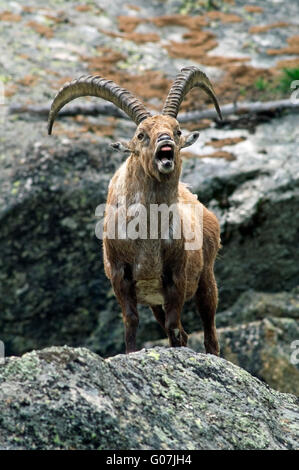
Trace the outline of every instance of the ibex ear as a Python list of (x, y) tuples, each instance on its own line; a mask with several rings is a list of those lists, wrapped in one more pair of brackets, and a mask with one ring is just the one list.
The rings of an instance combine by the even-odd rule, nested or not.
[(124, 153), (131, 153), (131, 151), (128, 144), (124, 142), (118, 142), (110, 144), (113, 149), (119, 152)]
[(199, 132), (197, 131), (195, 131), (184, 137), (183, 144), (181, 145), (181, 149), (182, 148), (188, 147), (194, 144), (197, 140), (199, 136)]

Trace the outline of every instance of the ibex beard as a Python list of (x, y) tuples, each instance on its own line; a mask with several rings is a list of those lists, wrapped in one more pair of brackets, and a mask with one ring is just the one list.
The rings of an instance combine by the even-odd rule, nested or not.
[[(127, 159), (116, 172), (110, 181), (103, 227), (104, 272), (111, 281), (117, 299), (121, 307), (125, 328), (126, 353), (136, 351), (136, 337), (139, 320), (137, 304), (148, 305), (169, 339), (170, 347), (187, 346), (188, 336), (181, 323), (181, 314), (185, 301), (194, 298), (203, 323), (205, 348), (207, 353), (219, 355), (219, 348), (215, 324), (215, 314), (218, 300), (217, 287), (214, 275), (214, 263), (220, 244), (220, 229), (216, 216), (200, 203), (195, 195), (179, 180), (182, 166), (181, 149), (193, 144), (199, 136), (198, 131), (183, 137), (176, 117), (181, 101), (191, 88), (198, 86), (208, 93), (221, 117), (219, 106), (211, 84), (205, 74), (195, 67), (189, 67), (182, 70), (177, 76), (169, 92), (161, 115), (152, 116), (142, 103), (128, 91), (119, 87), (114, 82), (98, 77), (84, 77), (67, 84), (60, 90), (53, 102), (49, 118), (49, 134), (58, 111), (63, 105), (77, 97), (86, 95), (99, 96), (114, 103), (128, 114), (138, 126), (131, 142), (112, 144), (115, 149), (129, 154)], [(167, 238), (161, 216), (156, 226), (154, 238), (152, 224), (147, 222), (153, 207), (160, 207), (175, 208), (169, 218), (169, 228)], [(136, 232), (136, 221), (132, 212), (135, 207), (144, 208), (147, 217), (146, 226), (143, 226), (142, 236), (129, 236), (127, 229), (132, 222)], [(118, 228), (115, 236), (110, 237), (112, 212)], [(189, 226), (189, 231), (181, 230), (178, 237), (176, 230), (178, 225)], [(196, 246), (192, 245), (193, 240), (200, 241)], [(119, 198), (126, 202), (119, 205)]]

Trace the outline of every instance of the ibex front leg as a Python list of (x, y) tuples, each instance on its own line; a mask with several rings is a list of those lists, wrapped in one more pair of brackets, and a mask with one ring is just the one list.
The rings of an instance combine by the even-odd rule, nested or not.
[(129, 265), (123, 265), (114, 267), (113, 274), (111, 281), (118, 301), (121, 307), (125, 329), (125, 333), (126, 353), (137, 351), (136, 344), (136, 335), (139, 322), (139, 319), (137, 307), (137, 302), (134, 282), (132, 278), (132, 272)]
[(169, 339), (169, 345), (172, 347), (178, 347), (187, 345), (188, 336), (182, 326), (180, 318), (182, 309), (184, 304), (185, 290), (185, 282), (186, 282), (183, 269), (180, 273), (175, 273), (171, 270), (167, 270), (164, 274), (163, 281), (164, 294), (165, 302), (164, 306), (165, 316), (165, 330)]

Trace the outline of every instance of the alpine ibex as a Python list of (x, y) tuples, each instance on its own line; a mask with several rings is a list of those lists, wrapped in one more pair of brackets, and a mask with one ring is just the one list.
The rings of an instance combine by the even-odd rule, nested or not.
[[(188, 238), (184, 232), (179, 237), (174, 234), (174, 213), (170, 214), (170, 224), (168, 237), (163, 236), (162, 223), (159, 218), (158, 235), (154, 238), (146, 219), (142, 236), (133, 239), (123, 233), (110, 238), (107, 228), (111, 221), (111, 211), (107, 209), (105, 214), (103, 243), (105, 272), (111, 282), (122, 311), (125, 329), (126, 353), (136, 351), (136, 333), (139, 321), (137, 304), (142, 303), (150, 306), (157, 320), (168, 336), (170, 346), (186, 346), (188, 337), (181, 324), (180, 316), (185, 301), (194, 297), (203, 323), (205, 348), (207, 353), (220, 354), (215, 325), (215, 314), (218, 298), (213, 269), (216, 255), (220, 246), (220, 230), (216, 216), (201, 204), (179, 179), (182, 165), (180, 150), (194, 143), (198, 137), (198, 131), (183, 137), (176, 118), (182, 101), (188, 92), (195, 86), (201, 87), (211, 98), (220, 117), (221, 113), (212, 85), (206, 75), (196, 67), (188, 67), (182, 69), (175, 79), (167, 97), (161, 114), (153, 116), (140, 101), (128, 91), (111, 81), (98, 76), (82, 77), (64, 85), (54, 99), (49, 115), (48, 132), (51, 133), (54, 120), (61, 108), (73, 99), (83, 96), (96, 96), (112, 102), (121, 109), (136, 123), (137, 129), (131, 141), (125, 144), (116, 143), (113, 148), (130, 153), (129, 157), (116, 172), (110, 182), (106, 208), (115, 207), (113, 214), (119, 227), (125, 210), (125, 227), (132, 220), (131, 207), (144, 207), (148, 214), (152, 206), (176, 207), (180, 222), (186, 222), (202, 236), (202, 243), (195, 248), (185, 249)], [(196, 214), (185, 208), (190, 207), (197, 209)], [(125, 202), (119, 205), (120, 198)]]

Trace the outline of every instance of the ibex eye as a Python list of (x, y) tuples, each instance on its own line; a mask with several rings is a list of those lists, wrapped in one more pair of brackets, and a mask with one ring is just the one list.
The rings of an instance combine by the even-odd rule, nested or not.
[(139, 141), (143, 140), (144, 137), (144, 133), (139, 133), (137, 136), (138, 140), (141, 140)]

